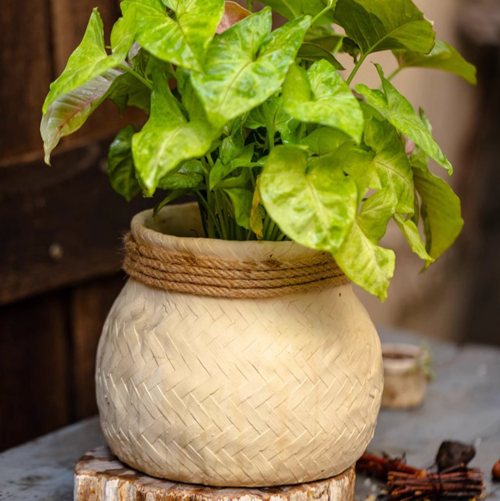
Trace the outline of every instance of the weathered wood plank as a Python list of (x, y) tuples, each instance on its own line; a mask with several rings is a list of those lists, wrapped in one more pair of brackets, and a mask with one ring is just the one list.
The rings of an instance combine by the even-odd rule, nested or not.
[(50, 53), (49, 0), (26, 0), (22, 2), (15, 0), (3, 0), (1, 5), (0, 26), (0, 108), (2, 112), (0, 123), (0, 160), (40, 149), (41, 143), (39, 132), (39, 125), (41, 117), (41, 107), (52, 76), (52, 67)]
[(67, 302), (64, 292), (51, 294), (5, 307), (0, 309), (0, 451), (4, 449), (66, 425), (70, 422), (69, 391), (69, 365), (66, 355), (68, 347), (66, 306)]
[(106, 172), (107, 141), (71, 149), (55, 156), (52, 167), (45, 167), (41, 159), (21, 165), (0, 169), (0, 226), (2, 230), (2, 251), (0, 255), (0, 304), (4, 304), (42, 292), (95, 277), (115, 274), (121, 267), (121, 236), (128, 229), (131, 217), (139, 211), (154, 206), (155, 199), (138, 199), (129, 205), (111, 190)]

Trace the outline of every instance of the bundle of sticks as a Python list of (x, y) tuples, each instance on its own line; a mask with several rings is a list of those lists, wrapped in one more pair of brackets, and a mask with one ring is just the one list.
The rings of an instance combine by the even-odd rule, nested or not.
[(380, 457), (369, 454), (364, 454), (357, 464), (357, 470), (366, 474), (387, 482), (387, 491), (389, 498), (395, 501), (411, 501), (457, 499), (466, 500), (478, 499), (484, 496), (485, 490), (482, 473), (479, 469), (469, 468), (463, 464), (436, 473), (412, 467), (406, 464), (404, 458), (398, 458)]

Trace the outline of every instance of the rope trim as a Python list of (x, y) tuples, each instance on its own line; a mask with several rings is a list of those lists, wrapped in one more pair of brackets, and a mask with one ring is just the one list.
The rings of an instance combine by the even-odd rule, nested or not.
[(334, 287), (350, 283), (329, 253), (319, 253), (309, 257), (291, 261), (270, 260), (261, 262), (243, 261), (232, 261), (216, 258), (168, 251), (160, 247), (142, 242), (138, 243), (132, 234), (128, 233), (125, 238), (125, 250), (126, 254), (123, 268), (129, 276), (148, 286), (164, 290), (203, 296), (233, 298), (247, 298), (251, 299), (268, 298), (325, 287)]

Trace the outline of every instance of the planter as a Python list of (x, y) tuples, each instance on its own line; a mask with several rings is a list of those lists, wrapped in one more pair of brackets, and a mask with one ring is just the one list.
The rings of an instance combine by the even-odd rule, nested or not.
[(134, 217), (125, 268), (132, 275), (112, 308), (102, 334), (97, 359), (97, 395), (103, 431), (114, 454), (125, 463), (152, 476), (205, 485), (253, 487), (303, 483), (332, 477), (348, 470), (363, 453), (373, 435), (381, 399), (383, 382), (381, 348), (375, 328), (343, 275), (328, 256), (291, 242), (231, 242), (198, 238), (203, 234), (196, 204), (163, 209), (155, 222), (149, 210)]
[(417, 407), (422, 404), (425, 396), (427, 384), (427, 377), (424, 368), (428, 355), (424, 350), (416, 346), (404, 344), (383, 344), (383, 351), (384, 375), (384, 388), (382, 402), (382, 407), (406, 409)]

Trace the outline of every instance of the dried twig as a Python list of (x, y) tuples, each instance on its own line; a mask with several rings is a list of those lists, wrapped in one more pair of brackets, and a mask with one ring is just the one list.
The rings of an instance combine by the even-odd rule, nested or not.
[(484, 496), (484, 485), (482, 472), (478, 469), (471, 469), (461, 464), (461, 466), (451, 468), (440, 473), (434, 473), (423, 471), (417, 474), (410, 474), (391, 471), (388, 475), (387, 490), (391, 499), (399, 501), (440, 500), (449, 498), (470, 500), (480, 498)]
[(406, 464), (404, 457), (400, 458), (392, 458), (388, 456), (379, 457), (371, 454), (365, 453), (358, 461), (356, 465), (356, 470), (365, 473), (366, 475), (374, 477), (380, 480), (386, 481), (388, 477), (388, 473), (392, 471), (410, 474), (417, 474), (423, 471)]
[(467, 468), (464, 464), (436, 473), (420, 469), (407, 465), (404, 458), (381, 457), (370, 454), (364, 454), (355, 467), (358, 471), (387, 482), (387, 492), (391, 500), (398, 501), (421, 501), (426, 500), (437, 501), (449, 499), (470, 500), (483, 497), (485, 489), (481, 470)]

